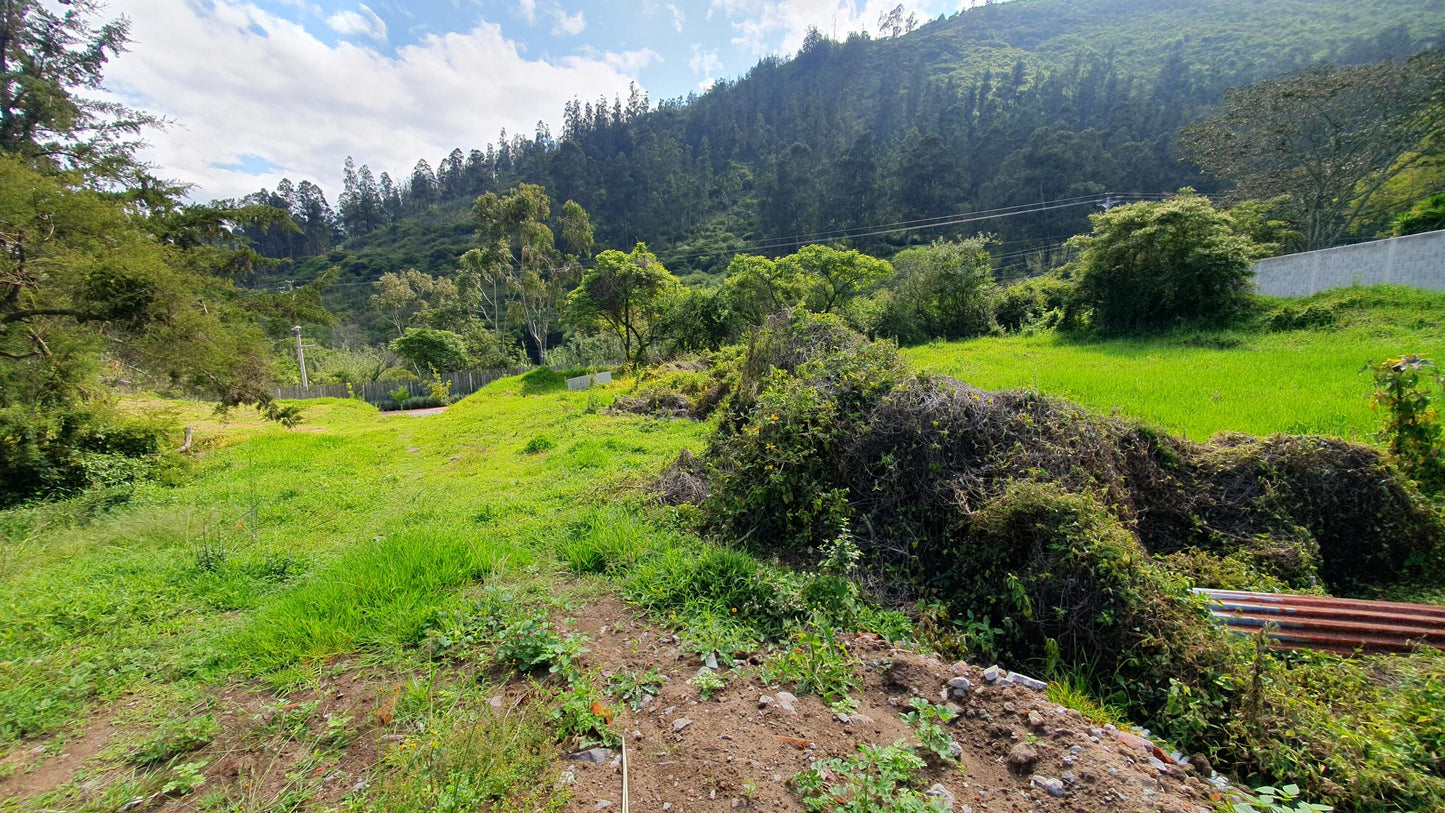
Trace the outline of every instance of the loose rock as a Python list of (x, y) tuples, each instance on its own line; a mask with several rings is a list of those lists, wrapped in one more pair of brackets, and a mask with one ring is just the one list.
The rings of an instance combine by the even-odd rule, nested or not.
[(614, 752), (611, 749), (600, 747), (599, 747), (573, 753), (567, 755), (566, 759), (570, 761), (584, 762), (594, 764), (604, 764), (612, 760), (614, 756)]
[(1064, 797), (1066, 791), (1065, 785), (1062, 780), (1055, 778), (1043, 776), (1034, 776), (1031, 781), (1032, 785), (1046, 791), (1052, 796), (1056, 798)]
[(931, 799), (938, 807), (948, 811), (952, 811), (956, 802), (956, 795), (940, 784), (935, 784), (923, 794)]
[(1029, 744), (1020, 742), (1011, 749), (1006, 760), (1009, 767), (1012, 771), (1021, 774), (1031, 773), (1039, 761), (1040, 757), (1037, 751)]
[(1010, 671), (1004, 679), (1007, 682), (1036, 691), (1045, 691), (1047, 688), (1047, 683), (1043, 681), (1015, 672)]
[(682, 731), (693, 724), (692, 720), (688, 718), (679, 718), (672, 723), (672, 729), (674, 733), (678, 733)]

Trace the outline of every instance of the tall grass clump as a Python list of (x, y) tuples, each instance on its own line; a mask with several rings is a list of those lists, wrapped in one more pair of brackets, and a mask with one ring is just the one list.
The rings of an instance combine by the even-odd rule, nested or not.
[(259, 673), (304, 660), (323, 659), (340, 653), (398, 645), (416, 640), (436, 610), (459, 586), (482, 580), (506, 564), (522, 565), (531, 561), (532, 553), (514, 544), (489, 539), (470, 530), (416, 529), (397, 533), (347, 549), (313, 575), (261, 611), (240, 630), (228, 649), (229, 660)]

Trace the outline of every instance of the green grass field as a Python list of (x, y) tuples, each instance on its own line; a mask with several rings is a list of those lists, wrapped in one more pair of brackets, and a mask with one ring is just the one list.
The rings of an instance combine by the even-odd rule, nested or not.
[(1076, 340), (1050, 332), (926, 345), (906, 350), (903, 355), (917, 368), (948, 375), (985, 389), (1035, 388), (1104, 413), (1117, 411), (1200, 441), (1222, 430), (1264, 435), (1278, 432), (1328, 434), (1369, 441), (1380, 423), (1368, 405), (1374, 386), (1367, 365), (1412, 352), (1445, 361), (1445, 295), (1383, 288), (1330, 292), (1293, 304), (1297, 309), (1315, 305), (1334, 309), (1339, 323), (1329, 327), (1304, 330), (1177, 334), (1153, 339)]
[[(95, 701), (111, 699), (138, 686), (263, 674), (279, 684), (336, 654), (393, 659), (436, 611), (462, 599), (459, 588), (495, 571), (549, 567), (548, 540), (599, 501), (656, 472), (683, 446), (699, 447), (705, 428), (690, 422), (608, 417), (597, 413), (598, 394), (560, 392), (526, 395), (522, 379), (510, 379), (431, 417), (385, 416), (363, 403), (340, 400), (306, 402), (306, 422), (296, 431), (252, 424), (199, 432), (207, 450), (192, 481), (175, 488), (145, 483), (130, 504), (93, 517), (74, 501), (0, 513), (0, 606), (8, 620), (0, 629), (0, 753), (21, 739), (62, 730)], [(528, 454), (522, 449), (539, 436), (553, 441), (551, 450)]]

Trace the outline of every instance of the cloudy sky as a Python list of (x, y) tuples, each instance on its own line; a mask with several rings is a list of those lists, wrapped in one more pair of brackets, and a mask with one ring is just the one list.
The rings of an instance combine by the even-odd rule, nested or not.
[[(241, 195), (286, 178), (316, 180), (334, 204), (345, 156), (401, 178), (420, 157), (434, 165), (456, 146), (468, 150), (495, 141), (501, 129), (531, 135), (540, 119), (559, 132), (563, 104), (574, 96), (588, 100), (625, 93), (635, 81), (655, 101), (705, 89), (717, 78), (737, 78), (765, 54), (794, 54), (810, 24), (842, 40), (852, 30), (876, 31), (879, 17), (900, 0), (345, 0), (113, 0), (109, 12), (130, 18), (132, 47), (107, 70), (107, 88), (127, 103), (171, 120), (168, 130), (151, 133), (146, 157), (168, 177), (197, 185), (191, 196), (200, 200)], [(972, 0), (902, 0), (922, 21), (955, 11)]]

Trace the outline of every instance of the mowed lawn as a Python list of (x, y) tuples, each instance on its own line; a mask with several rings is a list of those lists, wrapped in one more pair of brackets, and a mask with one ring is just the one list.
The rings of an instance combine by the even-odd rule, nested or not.
[(1199, 441), (1223, 430), (1265, 435), (1277, 432), (1327, 434), (1369, 441), (1380, 423), (1369, 405), (1374, 386), (1369, 366), (1411, 352), (1445, 362), (1445, 295), (1384, 288), (1331, 292), (1288, 304), (1297, 310), (1312, 305), (1333, 310), (1338, 322), (1331, 327), (1303, 330), (1178, 334), (1158, 338), (1081, 341), (1050, 332), (924, 345), (903, 352), (918, 369), (949, 375), (984, 389), (1034, 388), (1104, 413), (1116, 411)]

